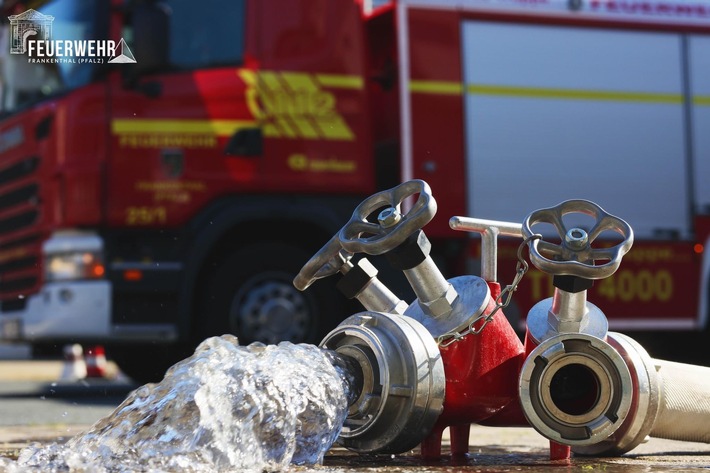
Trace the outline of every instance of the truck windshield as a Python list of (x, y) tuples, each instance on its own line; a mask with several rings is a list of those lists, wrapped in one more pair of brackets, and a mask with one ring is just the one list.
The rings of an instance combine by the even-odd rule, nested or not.
[[(12, 38), (12, 29), (6, 16), (0, 28), (0, 113), (7, 114), (48, 97), (88, 84), (94, 76), (96, 65), (71, 61), (39, 64), (31, 62), (28, 54), (11, 54)], [(43, 15), (54, 17), (51, 21), (51, 38), (66, 40), (86, 40), (107, 38), (107, 32), (98, 25), (98, 6), (101, 2), (93, 0), (51, 0), (46, 2), (33, 5), (34, 9)], [(20, 10), (9, 14), (20, 14)]]
[(234, 65), (242, 62), (244, 46), (244, 28), (245, 0), (212, 0), (208, 2), (195, 2), (191, 0), (166, 0), (162, 2), (167, 8), (169, 27), (168, 56), (168, 68), (174, 70), (187, 70), (226, 65)]

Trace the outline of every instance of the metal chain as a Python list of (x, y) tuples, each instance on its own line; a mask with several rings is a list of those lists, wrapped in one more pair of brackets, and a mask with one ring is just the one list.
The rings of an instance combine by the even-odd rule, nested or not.
[[(522, 251), (530, 241), (535, 240), (542, 239), (542, 235), (535, 234), (523, 240), (517, 251), (517, 255), (516, 274), (512, 283), (504, 288), (495, 300), (495, 308), (487, 315), (482, 314), (471, 321), (467, 328), (460, 332), (450, 332), (437, 337), (437, 344), (441, 347), (447, 347), (456, 342), (471, 334), (476, 335), (481, 333), (486, 326), (491, 321), (498, 311), (507, 307), (511, 302), (513, 293), (516, 291), (523, 277), (529, 269), (529, 265), (522, 255)], [(473, 328), (480, 320), (484, 320), (479, 328)]]

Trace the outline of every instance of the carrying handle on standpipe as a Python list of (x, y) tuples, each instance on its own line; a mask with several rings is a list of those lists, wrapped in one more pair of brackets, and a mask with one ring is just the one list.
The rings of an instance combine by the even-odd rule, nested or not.
[(453, 216), (449, 222), (449, 226), (455, 230), (473, 232), (481, 234), (482, 239), (481, 246), (481, 277), (485, 280), (491, 282), (497, 282), (497, 238), (499, 235), (523, 238), (522, 225), (517, 223), (482, 219), (469, 217)]

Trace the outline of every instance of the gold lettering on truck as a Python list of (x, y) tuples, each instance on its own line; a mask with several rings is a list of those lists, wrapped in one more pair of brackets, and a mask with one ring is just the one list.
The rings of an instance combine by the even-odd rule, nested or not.
[(323, 87), (360, 90), (364, 87), (361, 78), (356, 76), (324, 74), (312, 74), (297, 72), (284, 72), (239, 70), (238, 73), (247, 87), (245, 95), (247, 105), (254, 118), (260, 121), (264, 136), (274, 138), (291, 138), (354, 141), (355, 135), (337, 108), (337, 97)]
[(336, 158), (320, 159), (312, 159), (302, 154), (292, 154), (287, 159), (288, 168), (294, 171), (326, 172), (337, 173), (352, 173), (356, 171), (357, 165), (356, 161), (346, 160), (340, 160)]

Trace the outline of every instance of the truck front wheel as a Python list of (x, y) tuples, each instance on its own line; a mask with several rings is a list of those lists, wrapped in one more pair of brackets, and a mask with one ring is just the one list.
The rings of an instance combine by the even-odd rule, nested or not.
[(163, 377), (168, 368), (177, 362), (187, 357), (193, 353), (194, 347), (188, 344), (166, 343), (157, 342), (150, 343), (111, 345), (106, 346), (108, 356), (120, 367), (121, 371), (138, 383), (159, 382)]
[(217, 261), (204, 287), (194, 332), (200, 340), (208, 337), (228, 333), (236, 335), (242, 345), (257, 341), (272, 345), (285, 340), (297, 343), (318, 343), (326, 333), (348, 315), (344, 297), (336, 290), (332, 281), (322, 281), (302, 293), (293, 286), (292, 280), (312, 255), (300, 248), (280, 242), (264, 242), (242, 248)]

